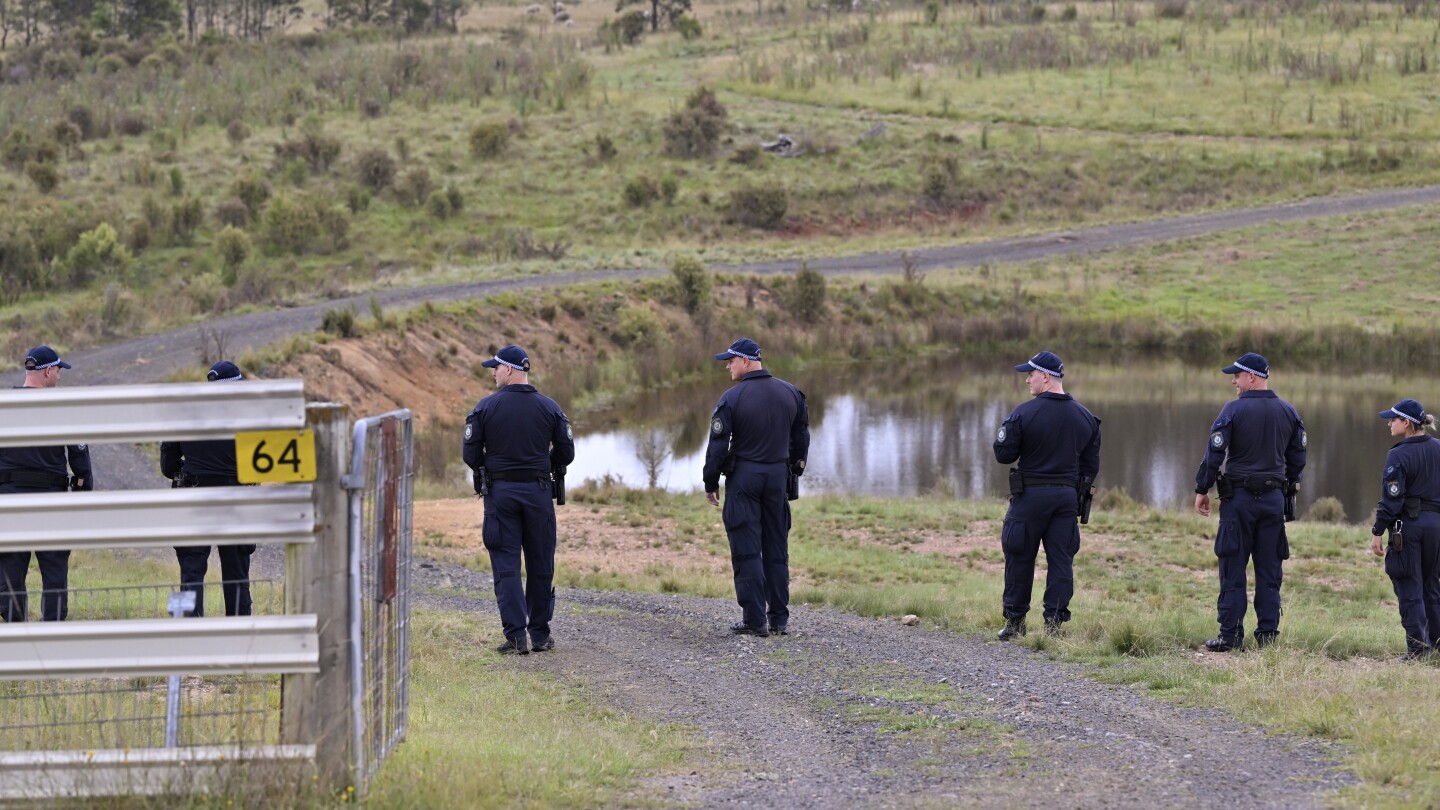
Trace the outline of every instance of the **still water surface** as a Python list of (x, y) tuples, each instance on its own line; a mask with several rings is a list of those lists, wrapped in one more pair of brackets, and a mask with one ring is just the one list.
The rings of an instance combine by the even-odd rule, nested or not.
[[(1029, 396), (1022, 379), (1005, 360), (987, 361), (953, 355), (927, 358), (897, 357), (893, 366), (875, 362), (811, 366), (778, 374), (807, 392), (813, 443), (803, 492), (897, 496), (944, 493), (964, 498), (1001, 497), (1006, 493), (1006, 468), (994, 461), (991, 445), (996, 429), (1010, 411)], [(1067, 358), (1066, 389), (1104, 421), (1100, 487), (1124, 487), (1134, 498), (1159, 507), (1178, 508), (1193, 503), (1193, 481), (1214, 416), (1234, 394), (1229, 378), (1218, 371), (1231, 357), (1204, 368), (1155, 359), (1088, 362)], [(1298, 408), (1309, 430), (1309, 459), (1301, 494), (1301, 511), (1321, 495), (1340, 498), (1351, 521), (1367, 521), (1379, 496), (1381, 467), (1391, 439), (1377, 412), (1408, 396), (1440, 410), (1440, 383), (1421, 373), (1292, 371), (1275, 368), (1270, 387)], [(577, 459), (570, 469), (571, 482), (610, 475), (640, 487), (650, 482), (644, 457), (657, 458), (655, 485), (675, 491), (699, 490), (709, 417), (720, 393), (732, 383), (718, 362), (713, 377), (690, 384), (645, 392), (601, 414), (577, 415)], [(600, 422), (616, 426), (601, 430), (586, 429)]]

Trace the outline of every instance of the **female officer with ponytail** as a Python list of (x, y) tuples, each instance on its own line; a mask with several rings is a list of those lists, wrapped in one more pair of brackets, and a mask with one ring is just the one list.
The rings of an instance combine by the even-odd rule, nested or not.
[[(1403, 660), (1415, 660), (1433, 652), (1435, 643), (1440, 640), (1440, 440), (1426, 435), (1426, 430), (1435, 430), (1436, 420), (1414, 399), (1406, 399), (1378, 415), (1387, 420), (1391, 436), (1400, 439), (1387, 454), (1382, 481), (1382, 494), (1372, 532), (1371, 551), (1385, 558), (1385, 571), (1392, 580), (1408, 648)], [(1383, 535), (1390, 530), (1388, 549)]]

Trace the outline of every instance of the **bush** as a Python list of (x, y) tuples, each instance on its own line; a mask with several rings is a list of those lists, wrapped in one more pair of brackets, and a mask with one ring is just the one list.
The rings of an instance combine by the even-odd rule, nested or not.
[(472, 156), (478, 159), (489, 159), (497, 157), (505, 150), (508, 145), (510, 135), (509, 128), (504, 123), (496, 122), (487, 122), (476, 125), (469, 134), (469, 143)]
[(315, 213), (319, 223), (321, 232), (328, 240), (331, 252), (343, 249), (347, 243), (349, 230), (351, 225), (350, 213), (344, 206), (336, 205), (325, 206), (317, 201)]
[(0, 161), (13, 170), (19, 171), (33, 158), (34, 150), (28, 131), (17, 128), (10, 132), (0, 146)]
[(1347, 523), (1347, 516), (1343, 504), (1338, 498), (1331, 496), (1324, 496), (1314, 501), (1305, 515), (1305, 519), (1309, 521), (1331, 523)]
[(728, 112), (707, 87), (700, 87), (688, 98), (685, 107), (670, 116), (663, 125), (665, 144), (665, 154), (677, 157), (690, 158), (709, 156), (713, 152), (728, 123)]
[(597, 159), (602, 162), (606, 162), (617, 156), (618, 151), (614, 145), (613, 141), (609, 136), (602, 134), (597, 134), (595, 138), (596, 152)]
[(132, 222), (127, 237), (127, 245), (133, 253), (140, 253), (150, 246), (151, 238), (151, 227), (149, 222), (143, 218)]
[(250, 210), (243, 200), (236, 196), (232, 196), (220, 201), (215, 208), (215, 220), (219, 225), (237, 228), (247, 227), (251, 219)]
[(679, 185), (678, 180), (673, 176), (667, 175), (660, 180), (658, 190), (660, 198), (668, 205), (672, 205), (675, 201), (678, 195)]
[(419, 206), (428, 198), (433, 187), (429, 171), (425, 166), (413, 168), (404, 174), (396, 188), (396, 192), (403, 203), (413, 206)]
[(352, 214), (358, 214), (368, 210), (371, 200), (369, 192), (363, 186), (352, 186), (347, 192), (346, 207), (350, 210)]
[(178, 243), (187, 244), (192, 240), (195, 232), (203, 223), (203, 204), (198, 198), (191, 196), (175, 202), (170, 213), (170, 229), (172, 235)]
[(41, 193), (48, 194), (56, 189), (60, 181), (59, 171), (52, 162), (30, 162), (25, 165), (25, 173)]
[(249, 128), (242, 120), (236, 119), (230, 122), (226, 128), (226, 133), (228, 141), (234, 146), (238, 146), (248, 139), (252, 133)]
[(96, 136), (97, 132), (94, 114), (89, 108), (83, 105), (73, 105), (66, 111), (66, 119), (79, 129), (82, 140), (88, 140)]
[(97, 72), (103, 75), (112, 75), (120, 72), (126, 69), (128, 65), (122, 57), (116, 54), (108, 54), (100, 59), (96, 64), (96, 68)]
[(758, 145), (749, 144), (738, 147), (730, 157), (731, 163), (748, 167), (758, 165), (762, 159), (762, 152)]
[(687, 311), (694, 314), (706, 308), (711, 301), (712, 289), (712, 278), (705, 265), (699, 258), (687, 255), (678, 257), (672, 262), (671, 271), (679, 287), (680, 300)]
[(602, 33), (610, 33), (620, 44), (631, 46), (637, 44), (643, 37), (648, 26), (648, 22), (643, 12), (636, 10), (622, 15), (615, 20), (606, 28), (602, 29)]
[(233, 285), (234, 271), (246, 262), (252, 253), (252, 243), (248, 234), (236, 226), (226, 226), (215, 237), (215, 247), (228, 271)]
[(366, 98), (360, 101), (360, 108), (363, 115), (367, 118), (374, 119), (378, 118), (383, 114), (384, 110), (383, 106), (379, 100), (372, 98)]
[(622, 345), (631, 346), (644, 346), (653, 343), (664, 330), (663, 325), (654, 312), (645, 304), (622, 307), (618, 314), (617, 338)]
[(659, 197), (660, 193), (658, 186), (651, 178), (640, 176), (627, 181), (623, 189), (622, 195), (626, 204), (633, 208), (639, 208), (647, 206)]
[(133, 257), (120, 241), (115, 227), (103, 222), (92, 230), (84, 232), (66, 254), (64, 265), (71, 287), (78, 287), (86, 285), (95, 278), (103, 275), (114, 276), (123, 273), (131, 264)]
[(425, 203), (425, 210), (428, 215), (436, 219), (444, 220), (449, 218), (454, 213), (448, 197), (443, 190), (436, 189), (428, 196)]
[(45, 76), (52, 79), (63, 81), (73, 80), (78, 74), (80, 70), (80, 60), (78, 54), (68, 51), (49, 51), (42, 57), (40, 65), (40, 72)]
[(326, 310), (322, 317), (321, 330), (345, 338), (355, 337), (358, 333), (357, 322), (353, 310), (347, 309)]
[(134, 137), (144, 134), (148, 129), (148, 122), (140, 115), (132, 113), (123, 113), (116, 119), (115, 128), (121, 135)]
[(298, 160), (303, 160), (313, 174), (328, 172), (341, 152), (341, 144), (339, 140), (319, 132), (309, 132), (298, 138), (274, 144), (277, 169)]
[(185, 189), (185, 182), (183, 172), (179, 166), (172, 166), (169, 173), (170, 189), (172, 196), (179, 196), (183, 194)]
[(813, 323), (823, 314), (826, 298), (826, 282), (823, 274), (809, 266), (808, 262), (802, 262), (794, 280), (794, 285), (790, 301), (790, 307), (800, 318), (808, 323)]
[(166, 224), (166, 211), (162, 204), (152, 195), (148, 195), (142, 199), (141, 206), (142, 215), (150, 227), (157, 230)]
[(252, 221), (257, 220), (262, 208), (271, 195), (271, 187), (264, 178), (254, 175), (247, 175), (239, 178), (233, 183), (230, 189), (232, 196), (241, 199), (247, 208)]
[(686, 15), (682, 15), (674, 18), (672, 24), (675, 30), (680, 33), (683, 39), (688, 41), (700, 38), (703, 34), (703, 30), (700, 22), (693, 17)]
[(35, 162), (48, 163), (58, 163), (60, 156), (60, 150), (58, 146), (55, 142), (48, 140), (41, 140), (34, 143), (32, 158)]
[(732, 192), (730, 198), (730, 215), (736, 222), (751, 227), (770, 229), (777, 228), (782, 222), (788, 208), (788, 195), (781, 186), (759, 186), (739, 189)]
[(356, 157), (355, 168), (358, 181), (361, 185), (377, 192), (393, 186), (396, 170), (396, 162), (386, 149), (377, 148), (363, 151)]
[(1188, 0), (1159, 0), (1155, 5), (1155, 13), (1157, 17), (1165, 19), (1182, 19), (1186, 17), (1188, 12)]
[(68, 119), (64, 119), (56, 122), (52, 127), (51, 134), (54, 142), (64, 149), (67, 154), (72, 154), (74, 149), (82, 140), (84, 136), (80, 127)]
[(264, 239), (271, 249), (279, 252), (297, 254), (307, 250), (320, 235), (322, 230), (320, 220), (314, 209), (302, 200), (290, 195), (281, 194), (274, 197), (266, 204), (261, 219), (261, 231)]
[(465, 201), (462, 193), (457, 186), (452, 183), (447, 185), (445, 192), (446, 197), (451, 209), (452, 214), (457, 214), (463, 211)]

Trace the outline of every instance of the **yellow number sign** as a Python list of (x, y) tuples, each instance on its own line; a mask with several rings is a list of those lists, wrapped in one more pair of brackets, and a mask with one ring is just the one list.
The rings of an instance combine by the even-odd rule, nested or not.
[(239, 432), (236, 437), (237, 476), (240, 483), (287, 482), (311, 482), (317, 478), (317, 467), (314, 435), (310, 430), (288, 431)]

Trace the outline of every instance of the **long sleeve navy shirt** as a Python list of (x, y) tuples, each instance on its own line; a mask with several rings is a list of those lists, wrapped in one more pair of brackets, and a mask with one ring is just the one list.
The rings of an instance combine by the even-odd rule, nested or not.
[(1101, 441), (1100, 420), (1069, 395), (1044, 392), (1019, 406), (1004, 420), (992, 448), (998, 461), (1003, 464), (1019, 462), (1017, 466), (1022, 474), (1059, 478), (1094, 480), (1098, 473)]
[(1404, 499), (1415, 498), (1440, 504), (1440, 440), (1427, 436), (1414, 436), (1396, 443), (1388, 452), (1382, 479), (1382, 496), (1377, 506), (1375, 523), (1371, 534), (1379, 535), (1402, 517)]
[(809, 447), (808, 414), (804, 394), (792, 384), (774, 377), (769, 371), (762, 369), (746, 374), (722, 395), (712, 416), (710, 434), (702, 476), (706, 492), (718, 492), (721, 471), (732, 456), (737, 460), (761, 463), (803, 462), (807, 460)]
[(1307, 437), (1301, 417), (1293, 406), (1268, 389), (1246, 391), (1224, 406), (1212, 426), (1206, 453), (1196, 473), (1196, 494), (1206, 494), (1217, 478), (1223, 462), (1227, 478), (1241, 478), (1251, 476), (1276, 476), (1297, 484), (1301, 479), (1306, 462)]
[(534, 472), (538, 475), (548, 474), (555, 468), (568, 465), (574, 460), (575, 452), (572, 429), (567, 416), (555, 401), (541, 394), (531, 384), (511, 384), (480, 400), (466, 419), (463, 446), (463, 460), (473, 470), (483, 467), (492, 472)]

